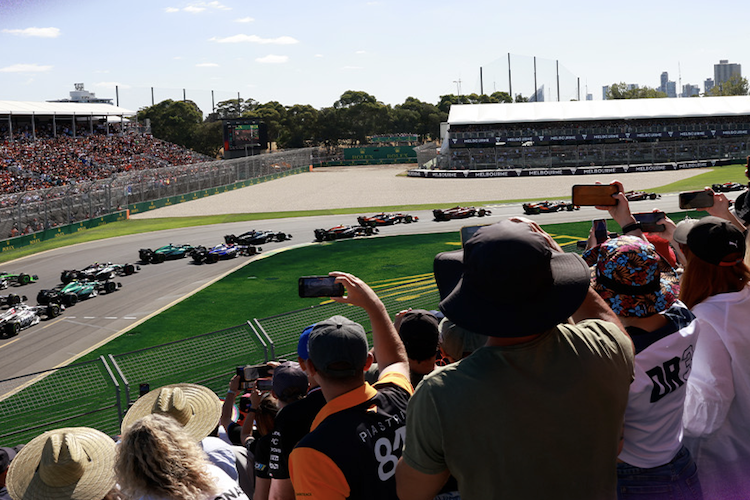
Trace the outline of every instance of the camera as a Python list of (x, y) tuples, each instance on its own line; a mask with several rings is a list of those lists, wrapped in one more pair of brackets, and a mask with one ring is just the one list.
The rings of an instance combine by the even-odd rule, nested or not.
[(657, 212), (634, 213), (632, 214), (636, 221), (641, 222), (641, 230), (644, 232), (664, 232), (666, 227), (664, 224), (657, 224), (657, 221), (662, 220), (665, 216), (664, 212), (656, 211)]
[(618, 186), (611, 184), (592, 184), (590, 185), (574, 185), (572, 188), (572, 204), (580, 206), (612, 206), (617, 205), (618, 200), (611, 197), (615, 194), (619, 192)]
[(714, 205), (714, 197), (712, 191), (700, 190), (701, 191), (683, 192), (679, 193), (679, 205), (680, 209), (693, 209), (710, 207)]
[(260, 378), (268, 378), (271, 374), (269, 365), (263, 364), (259, 364), (257, 365), (252, 365), (238, 366), (236, 369), (236, 373), (240, 379), (240, 388), (244, 390), (250, 387), (254, 381)]
[(335, 276), (306, 276), (299, 278), (298, 282), (299, 296), (303, 298), (326, 297), (340, 297), (344, 295), (345, 289), (341, 283), (335, 283)]

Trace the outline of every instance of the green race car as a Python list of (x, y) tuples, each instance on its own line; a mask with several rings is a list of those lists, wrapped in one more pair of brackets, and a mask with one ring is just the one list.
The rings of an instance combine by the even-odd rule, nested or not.
[(76, 280), (63, 285), (59, 285), (52, 289), (44, 289), (39, 292), (37, 296), (37, 302), (42, 305), (53, 304), (60, 304), (67, 307), (75, 305), (80, 300), (84, 300), (96, 296), (100, 293), (112, 293), (122, 286), (121, 283), (116, 283), (112, 281), (100, 281)]
[(29, 274), (21, 273), (16, 274), (14, 273), (0, 272), (0, 289), (4, 289), (11, 285), (20, 286), (28, 284), (34, 282), (38, 280), (38, 276)]
[(195, 247), (191, 245), (175, 245), (170, 243), (155, 250), (147, 249), (139, 249), (139, 256), (142, 263), (161, 263), (167, 260), (171, 260), (180, 259), (191, 255), (195, 249)]

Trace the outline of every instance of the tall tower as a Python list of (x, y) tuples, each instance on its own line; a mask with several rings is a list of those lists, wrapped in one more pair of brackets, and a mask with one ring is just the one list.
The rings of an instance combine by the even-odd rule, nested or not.
[(736, 63), (731, 63), (727, 60), (720, 60), (719, 64), (714, 64), (714, 85), (719, 86), (734, 76), (741, 77), (741, 65)]

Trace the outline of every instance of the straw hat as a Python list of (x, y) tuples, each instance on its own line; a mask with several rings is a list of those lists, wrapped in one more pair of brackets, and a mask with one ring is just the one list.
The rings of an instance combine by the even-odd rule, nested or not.
[(208, 436), (218, 424), (221, 414), (221, 402), (214, 392), (204, 386), (193, 384), (174, 384), (155, 389), (140, 397), (126, 413), (120, 429), (123, 434), (135, 421), (151, 413), (157, 413), (166, 414), (172, 417), (183, 426), (186, 432), (197, 442)]
[(85, 500), (101, 500), (115, 485), (116, 480), (114, 471), (115, 455), (115, 443), (112, 438), (97, 430), (84, 427), (54, 429), (38, 436), (21, 449), (11, 463), (6, 481), (8, 491), (14, 500), (55, 500), (62, 499)]

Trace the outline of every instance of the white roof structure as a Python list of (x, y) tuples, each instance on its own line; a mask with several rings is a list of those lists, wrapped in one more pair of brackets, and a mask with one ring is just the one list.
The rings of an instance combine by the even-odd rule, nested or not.
[(20, 101), (4, 101), (0, 100), (0, 116), (5, 116), (9, 115), (18, 116), (52, 116), (50, 115), (77, 116), (130, 116), (135, 115), (135, 112), (124, 108), (107, 104), (46, 102)]
[(449, 125), (491, 124), (541, 122), (555, 122), (613, 120), (674, 118), (750, 115), (750, 96), (727, 96), (723, 97), (629, 99), (590, 101), (551, 102), (477, 104), (451, 105), (448, 120)]

